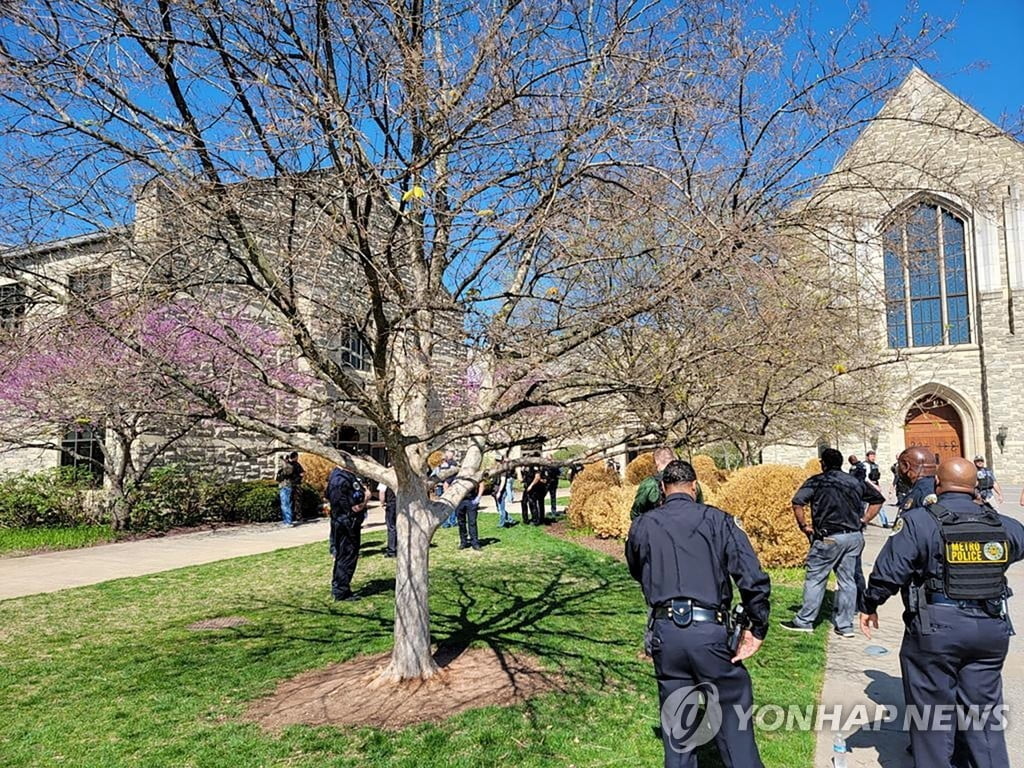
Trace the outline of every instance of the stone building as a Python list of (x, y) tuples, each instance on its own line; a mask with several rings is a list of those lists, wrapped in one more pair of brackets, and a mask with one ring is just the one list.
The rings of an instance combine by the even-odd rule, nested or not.
[[(353, 225), (325, 213), (322, 192), (330, 179), (309, 176), (296, 179), (251, 181), (228, 188), (229, 201), (214, 204), (208, 191), (196, 186), (172, 189), (162, 182), (151, 182), (136, 191), (134, 222), (130, 227), (0, 252), (0, 325), (4, 331), (17, 333), (71, 309), (67, 297), (97, 301), (127, 301), (187, 283), (189, 298), (200, 306), (209, 301), (244, 307), (258, 321), (262, 314), (260, 289), (248, 284), (228, 253), (235, 245), (226, 210), (238, 211), (276, 273), (283, 276), (290, 298), (306, 320), (319, 347), (364, 388), (370, 386), (369, 313), (365, 280), (339, 231)], [(291, 446), (209, 418), (170, 444), (168, 438), (178, 425), (157, 422), (130, 447), (141, 456), (159, 449), (162, 463), (177, 461), (213, 469), (228, 479), (273, 478), (279, 454)], [(259, 407), (275, 411), (265, 415), (274, 424), (293, 424), (337, 448), (385, 461), (386, 449), (377, 427), (359, 414), (332, 385), (314, 382), (308, 402), (277, 395)], [(0, 436), (0, 472), (32, 471), (56, 465), (89, 465), (100, 480), (103, 454), (109, 460), (120, 450), (108, 424), (52, 424), (46, 434)], [(446, 382), (441, 391), (454, 391), (459, 370), (459, 317), (453, 312), (436, 368)], [(44, 280), (59, 295), (44, 297), (31, 287)]]
[(764, 460), (803, 464), (821, 445), (834, 445), (845, 454), (877, 450), (879, 463), (886, 468), (905, 447), (922, 444), (942, 457), (984, 455), (1003, 485), (1024, 483), (1024, 180), (1024, 146), (916, 67), (893, 93), (874, 120), (867, 125), (807, 203), (804, 211), (832, 264), (834, 278), (849, 284), (849, 301), (855, 304), (861, 332), (879, 341), (879, 357), (892, 363), (886, 371), (890, 410), (886, 416), (865, 418), (862, 424), (835, 434), (830, 427), (765, 451)]

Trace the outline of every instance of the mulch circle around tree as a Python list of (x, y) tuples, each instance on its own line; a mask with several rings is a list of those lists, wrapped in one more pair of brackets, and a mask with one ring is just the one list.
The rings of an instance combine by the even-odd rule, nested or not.
[(562, 539), (576, 544), (611, 556), (621, 561), (625, 562), (624, 543), (618, 539), (604, 539), (591, 535), (582, 535), (570, 527), (566, 521), (560, 521), (545, 528), (550, 534)]
[(187, 629), (194, 631), (209, 631), (236, 627), (249, 624), (250, 620), (243, 617), (231, 616), (220, 617), (198, 621), (188, 626)]
[(347, 662), (305, 672), (280, 684), (273, 694), (251, 704), (243, 718), (273, 732), (290, 725), (370, 726), (391, 730), (426, 722), (438, 722), (466, 710), (488, 706), (509, 706), (553, 690), (565, 691), (565, 682), (559, 675), (542, 669), (539, 662), (527, 655), (513, 654), (488, 648), (472, 648), (454, 655), (441, 651), (435, 657), (442, 668), (435, 676), (425, 681), (380, 684), (378, 676), (389, 660), (388, 654), (358, 657)]

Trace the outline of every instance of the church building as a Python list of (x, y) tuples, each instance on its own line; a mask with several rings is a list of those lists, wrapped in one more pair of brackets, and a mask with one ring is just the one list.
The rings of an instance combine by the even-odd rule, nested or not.
[(792, 444), (766, 449), (763, 460), (803, 464), (822, 446), (831, 445), (860, 457), (873, 448), (884, 471), (906, 446), (925, 446), (940, 458), (984, 456), (1002, 485), (1024, 484), (1024, 146), (916, 67), (893, 93), (874, 120), (870, 121), (806, 204), (809, 217), (821, 223), (822, 251), (834, 263), (836, 279), (848, 282), (862, 332), (877, 340), (880, 356), (891, 363), (880, 378), (888, 393), (888, 414), (866, 416), (863, 425), (844, 425), (843, 434), (832, 434), (827, 427)]

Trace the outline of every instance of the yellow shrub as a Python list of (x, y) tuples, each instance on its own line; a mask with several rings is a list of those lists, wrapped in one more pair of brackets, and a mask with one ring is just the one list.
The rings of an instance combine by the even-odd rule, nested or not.
[(653, 453), (647, 452), (639, 455), (627, 465), (625, 474), (626, 482), (633, 485), (638, 485), (646, 478), (655, 474), (656, 470)]
[(804, 469), (808, 471), (812, 474), (817, 474), (821, 472), (821, 464), (819, 458), (815, 457), (815, 458), (810, 459), (804, 464)]
[(336, 465), (332, 461), (317, 455), (302, 452), (299, 457), (299, 461), (305, 471), (304, 481), (313, 487), (323, 496), (325, 492), (329, 475)]
[(598, 538), (615, 538), (624, 539), (628, 533), (631, 521), (630, 512), (636, 491), (636, 486), (626, 485), (627, 486), (610, 487), (589, 496), (584, 507), (584, 518), (586, 527), (592, 528)]
[(618, 473), (610, 469), (602, 462), (595, 462), (585, 467), (576, 477), (573, 481), (570, 490), (570, 501), (567, 510), (567, 519), (570, 525), (575, 528), (586, 527), (584, 512), (587, 500), (590, 496), (605, 489), (620, 486), (621, 482)]
[(715, 492), (726, 480), (726, 474), (716, 466), (714, 459), (709, 456), (701, 454), (693, 455), (691, 463), (697, 475), (698, 480), (704, 493)]
[(739, 469), (715, 494), (716, 506), (736, 516), (752, 543), (764, 567), (796, 566), (803, 563), (808, 547), (807, 537), (796, 527), (792, 511), (791, 500), (796, 491), (808, 476), (807, 471), (801, 468), (779, 465), (760, 465)]

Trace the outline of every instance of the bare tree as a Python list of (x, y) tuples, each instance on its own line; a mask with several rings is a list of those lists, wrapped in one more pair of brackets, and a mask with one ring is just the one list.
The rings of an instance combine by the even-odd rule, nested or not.
[[(421, 678), (434, 673), (427, 594), (429, 542), (438, 524), (478, 478), (485, 451), (592, 429), (637, 381), (609, 375), (600, 355), (618, 355), (625, 329), (639, 329), (684, 291), (719, 293), (714, 280), (740, 281), (750, 262), (777, 255), (764, 250), (779, 227), (797, 228), (791, 206), (814, 187), (821, 155), (863, 125), (905, 61), (922, 54), (938, 32), (899, 26), (888, 39), (855, 38), (858, 20), (822, 46), (793, 17), (755, 18), (738, 3), (453, 2), (292, 0), (62, 1), (4, 6), (0, 50), (4, 192), (19, 214), (4, 223), (21, 244), (80, 226), (128, 224), (130, 202), (137, 207), (113, 304), (126, 309), (188, 302), (192, 314), (175, 314), (167, 335), (197, 335), (225, 318), (244, 318), (275, 338), (273, 353), (262, 356), (230, 332), (213, 335), (275, 400), (265, 408), (218, 386), (208, 364), (183, 364), (165, 346), (144, 344), (102, 312), (90, 318), (214, 418), (324, 456), (399, 489), (395, 648), (384, 679)], [(344, 413), (359, 413), (379, 429), (393, 462), (389, 468), (332, 447), (323, 426)], [(442, 499), (431, 499), (427, 455), (442, 445), (465, 450), (458, 476)], [(52, 267), (43, 267), (26, 279), (34, 293), (58, 299), (67, 292)], [(663, 369), (662, 385), (687, 367)], [(665, 429), (654, 423), (637, 425), (636, 434)], [(734, 343), (710, 334), (708, 349)]]

